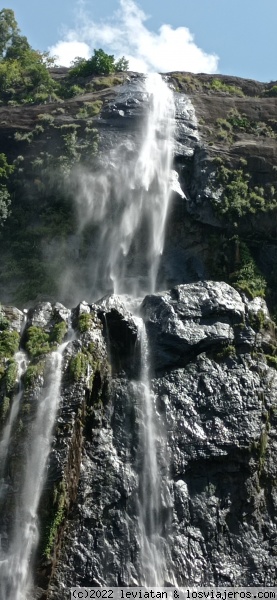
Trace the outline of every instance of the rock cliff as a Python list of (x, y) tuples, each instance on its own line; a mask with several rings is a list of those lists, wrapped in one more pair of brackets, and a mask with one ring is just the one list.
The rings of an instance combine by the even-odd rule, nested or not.
[[(142, 433), (144, 422), (141, 337), (138, 317), (144, 320), (149, 346), (149, 377), (156, 422), (155, 436), (161, 490), (160, 527), (156, 533), (164, 562), (164, 585), (276, 585), (277, 532), (276, 527), (277, 378), (276, 371), (276, 213), (277, 201), (276, 148), (276, 85), (227, 77), (170, 73), (166, 79), (175, 92), (176, 116), (172, 194), (158, 274), (158, 292), (135, 300), (110, 293), (111, 282), (102, 271), (92, 280), (92, 265), (102, 236), (95, 221), (83, 225), (80, 204), (80, 171), (88, 187), (94, 185), (90, 173), (98, 174), (105, 165), (123, 151), (122, 163), (132, 152), (149, 99), (145, 96), (139, 75), (131, 73), (115, 82), (59, 105), (0, 107), (2, 150), (16, 167), (9, 183), (12, 200), (11, 212), (0, 231), (1, 268), (0, 355), (0, 401), (2, 438), (8, 440), (4, 466), (0, 468), (0, 558), (9, 553), (13, 527), (12, 516), (26, 462), (36, 408), (50, 390), (52, 352), (62, 347), (61, 389), (45, 483), (38, 510), (40, 536), (35, 554), (30, 555), (35, 585), (34, 598), (53, 600), (70, 597), (69, 586), (140, 585), (144, 578), (141, 561)], [(127, 275), (134, 272), (143, 280), (148, 268), (143, 252), (148, 226), (143, 222), (127, 266)], [(19, 383), (19, 364), (25, 372)], [(115, 219), (111, 203), (108, 219)], [(116, 185), (116, 172), (109, 182)]]

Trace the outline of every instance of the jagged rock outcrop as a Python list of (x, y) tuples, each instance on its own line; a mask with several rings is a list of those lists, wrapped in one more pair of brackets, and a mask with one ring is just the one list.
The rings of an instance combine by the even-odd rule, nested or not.
[[(178, 584), (227, 585), (273, 585), (276, 568), (275, 552), (276, 546), (275, 489), (277, 377), (275, 369), (269, 367), (261, 347), (264, 336), (268, 336), (270, 322), (265, 305), (260, 301), (248, 302), (228, 285), (208, 281), (200, 284), (178, 286), (171, 291), (146, 297), (142, 304), (152, 348), (153, 366), (152, 384), (161, 431), (166, 432), (170, 465), (169, 474), (162, 470), (166, 489), (170, 499), (163, 507), (164, 531), (168, 555), (168, 582), (174, 575)], [(140, 468), (139, 440), (141, 383), (127, 378), (112, 377), (109, 389), (101, 404), (92, 402), (89, 422), (85, 425), (82, 461), (78, 491), (66, 524), (58, 560), (50, 580), (49, 599), (58, 598), (60, 591), (76, 585), (137, 585), (140, 579), (140, 540), (138, 532), (138, 503)], [(164, 455), (160, 452), (161, 469)], [(162, 435), (158, 443), (163, 447)], [(133, 329), (132, 317), (129, 327)]]

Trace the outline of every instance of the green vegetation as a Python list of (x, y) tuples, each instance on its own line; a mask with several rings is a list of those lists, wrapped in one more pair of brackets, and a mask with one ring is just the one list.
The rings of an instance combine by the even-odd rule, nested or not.
[(270, 322), (273, 326), (273, 322), (272, 322), (267, 319), (263, 310), (258, 310), (257, 313), (251, 313), (249, 316), (249, 320), (250, 324), (253, 328), (254, 329), (259, 332), (270, 327)]
[(8, 318), (7, 320), (6, 318), (1, 311), (1, 306), (0, 308), (0, 331), (2, 331), (8, 329), (10, 325)]
[[(265, 279), (262, 275), (256, 263), (252, 252), (245, 241), (241, 240), (238, 235), (230, 236), (225, 233), (210, 235), (209, 246), (209, 269), (212, 278), (225, 281), (240, 291), (244, 292), (251, 298), (258, 296), (264, 297), (267, 290), (267, 283)], [(259, 327), (264, 327), (266, 324), (260, 311), (256, 317), (251, 315), (252, 323), (249, 323), (258, 330)]]
[(6, 371), (5, 377), (6, 389), (7, 393), (12, 393), (15, 387), (17, 379), (18, 370), (16, 362), (13, 360), (11, 360)]
[[(60, 82), (54, 80), (49, 69), (55, 62), (48, 53), (35, 50), (31, 47), (26, 37), (21, 35), (14, 13), (11, 9), (1, 9), (0, 14), (0, 102), (12, 106), (29, 103), (34, 103), (38, 104), (47, 102), (58, 101), (62, 102), (64, 98), (70, 98), (85, 92), (86, 83), (80, 83), (79, 79), (86, 78), (93, 75), (109, 75), (119, 71), (128, 71), (128, 61), (123, 57), (116, 61), (113, 55), (108, 55), (101, 49), (95, 50), (90, 59), (76, 58), (72, 67), (69, 72), (69, 76)], [(73, 83), (74, 78), (79, 81)]]
[(101, 110), (103, 103), (101, 100), (97, 100), (93, 102), (84, 102), (83, 108), (82, 106), (77, 114), (78, 119), (79, 118), (86, 118), (94, 116), (98, 114)]
[(16, 351), (18, 350), (20, 338), (19, 334), (15, 331), (5, 329), (0, 332), (0, 358), (12, 358)]
[(0, 181), (4, 179), (8, 179), (11, 174), (12, 174), (14, 170), (14, 166), (8, 164), (6, 155), (3, 153), (1, 153), (0, 156)]
[(245, 164), (238, 169), (231, 169), (223, 164), (219, 164), (216, 160), (217, 168), (215, 182), (215, 189), (222, 188), (222, 193), (220, 199), (213, 200), (213, 204), (215, 209), (221, 216), (226, 215), (230, 221), (234, 223), (238, 219), (248, 214), (254, 214), (260, 211), (265, 212), (273, 210), (277, 207), (277, 197), (275, 197), (275, 189), (271, 188), (267, 195), (262, 187), (251, 187), (250, 176), (245, 170)]
[[(94, 372), (96, 369), (98, 364), (95, 356), (95, 351), (94, 344), (91, 342), (88, 348), (84, 348), (73, 357), (71, 359), (69, 365), (69, 373), (72, 380), (76, 382), (87, 377), (90, 373), (91, 369)], [(90, 385), (93, 383), (90, 377)], [(92, 372), (92, 376), (95, 374)]]
[(44, 541), (42, 550), (42, 554), (48, 559), (50, 558), (55, 542), (59, 526), (61, 525), (63, 521), (65, 516), (66, 506), (66, 490), (64, 482), (60, 482), (54, 489), (53, 496), (53, 505), (51, 509), (46, 530), (44, 537)]
[(277, 371), (277, 356), (273, 355), (265, 354), (265, 356), (268, 366), (276, 369)]
[(2, 401), (0, 409), (1, 421), (3, 422), (5, 421), (10, 408), (10, 398), (6, 396), (5, 396)]
[(128, 71), (128, 61), (123, 57), (116, 61), (113, 55), (109, 55), (105, 53), (102, 49), (97, 49), (99, 50), (94, 50), (94, 54), (91, 58), (87, 60), (83, 58), (76, 58), (70, 71), (70, 78), (87, 77), (91, 75), (108, 75), (120, 71)]
[(2, 102), (16, 104), (34, 102), (42, 102), (48, 99), (49, 95), (54, 94), (57, 87), (49, 72), (48, 67), (53, 64), (53, 59), (50, 58), (48, 53), (42, 53), (31, 48), (26, 37), (21, 35), (13, 11), (9, 9), (1, 9), (0, 14), (0, 91)]
[(214, 360), (218, 361), (222, 361), (226, 359), (227, 358), (235, 358), (236, 356), (236, 350), (235, 346), (228, 344), (230, 345), (227, 345), (223, 346), (223, 348), (215, 353), (213, 355)]
[(69, 370), (72, 380), (76, 382), (83, 378), (87, 376), (87, 374), (89, 363), (89, 358), (87, 354), (81, 351), (71, 358), (69, 366)]
[(78, 319), (78, 331), (79, 329), (80, 333), (84, 333), (90, 330), (92, 326), (93, 322), (93, 316), (89, 313), (81, 313)]
[(113, 76), (109, 76), (111, 77), (103, 77), (100, 79), (94, 79), (92, 83), (92, 89), (97, 91), (109, 88), (116, 85), (118, 85), (123, 82), (122, 81), (119, 77)]
[(176, 91), (180, 89), (184, 89), (188, 92), (202, 91), (203, 85), (201, 81), (192, 75), (180, 73), (177, 72), (172, 74), (173, 79), (174, 79), (177, 84)]
[[(219, 118), (216, 120), (217, 134), (218, 139), (224, 140), (230, 144), (232, 143), (234, 134), (242, 132), (251, 134), (257, 136), (261, 136), (275, 138), (276, 136), (274, 130), (270, 125), (263, 122), (249, 119), (245, 113), (241, 113), (236, 109), (232, 109), (227, 113), (226, 118)], [(271, 119), (271, 123), (276, 129), (276, 124)]]
[(30, 326), (27, 331), (27, 336), (26, 349), (31, 357), (34, 358), (50, 352), (52, 348), (51, 349), (50, 342), (50, 335), (43, 330), (39, 327), (35, 326)]
[(259, 296), (264, 297), (266, 290), (266, 281), (260, 272), (246, 244), (240, 241), (239, 248), (239, 265), (236, 271), (230, 274), (230, 283), (237, 289), (246, 293), (252, 298)]
[(33, 139), (33, 133), (31, 132), (27, 132), (23, 133), (19, 132), (15, 132), (14, 137), (15, 141), (31, 143)]
[(230, 84), (230, 85), (224, 83), (224, 82), (219, 79), (213, 79), (209, 86), (211, 90), (216, 91), (214, 92), (226, 93), (238, 96), (244, 96), (244, 94), (241, 88), (235, 86)]
[(26, 388), (27, 389), (31, 388), (39, 377), (43, 375), (44, 371), (44, 361), (40, 361), (35, 364), (31, 365), (29, 365), (24, 376), (24, 384)]
[(265, 91), (265, 95), (271, 97), (276, 97), (277, 95), (277, 85), (273, 85), (272, 87)]
[(48, 113), (42, 113), (38, 115), (37, 116), (37, 117), (39, 121), (44, 123), (51, 124), (54, 122), (54, 116)]
[[(7, 359), (12, 359), (19, 346), (20, 337), (18, 333), (9, 329), (5, 328), (0, 331), (0, 380), (6, 375), (9, 370), (9, 364), (7, 367)], [(8, 378), (8, 385), (12, 383), (12, 366)], [(7, 379), (6, 381), (6, 388), (7, 386)]]
[(66, 322), (62, 321), (60, 322), (55, 324), (50, 334), (49, 338), (50, 342), (55, 344), (55, 343), (59, 345), (61, 344), (68, 330)]
[(48, 353), (55, 349), (57, 345), (61, 344), (67, 332), (67, 324), (63, 321), (55, 324), (53, 328), (49, 334), (41, 328), (33, 325), (28, 328), (27, 332), (27, 336), (26, 349), (31, 357), (31, 358), (35, 358)]
[(220, 94), (224, 93), (225, 94), (242, 97), (244, 96), (243, 90), (239, 87), (232, 84), (227, 84), (219, 78), (214, 78), (210, 81), (206, 78), (204, 78), (190, 74), (176, 73), (172, 73), (172, 77), (178, 85), (177, 89), (184, 89), (188, 92), (194, 93), (198, 91), (206, 91), (204, 90), (215, 92)]

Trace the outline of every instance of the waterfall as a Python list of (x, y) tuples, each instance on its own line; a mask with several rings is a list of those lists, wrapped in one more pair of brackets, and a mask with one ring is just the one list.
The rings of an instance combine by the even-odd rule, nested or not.
[(51, 447), (53, 429), (59, 404), (62, 373), (62, 358), (63, 352), (69, 341), (59, 346), (57, 351), (51, 353), (47, 358), (44, 382), (44, 386), (41, 390), (37, 403), (38, 404), (34, 420), (30, 428), (27, 442), (25, 447), (24, 466), (24, 475), (21, 489), (17, 493), (12, 540), (7, 556), (0, 560), (0, 600), (25, 600), (32, 583), (30, 564), (31, 559), (38, 542), (38, 530), (37, 513), (46, 473), (47, 461)]
[[(94, 173), (79, 170), (76, 200), (79, 218), (79, 233), (87, 227), (94, 227), (95, 239), (86, 279), (90, 288), (89, 297), (96, 298), (110, 289), (117, 294), (129, 294), (133, 300), (156, 290), (160, 257), (163, 251), (166, 220), (171, 188), (171, 175), (175, 118), (175, 110), (173, 94), (160, 76), (155, 74), (145, 77), (142, 91), (143, 105), (146, 109), (142, 126), (135, 136), (124, 139), (121, 146), (109, 151), (105, 167)], [(35, 414), (31, 423), (23, 454), (22, 480), (16, 493), (14, 521), (10, 545), (6, 553), (0, 556), (0, 600), (26, 600), (32, 587), (32, 561), (38, 542), (38, 508), (46, 476), (47, 463), (52, 444), (52, 433), (59, 406), (63, 353), (69, 340), (47, 356), (44, 377), (44, 385), (39, 394)], [(141, 348), (140, 415), (140, 436), (142, 455), (139, 471), (138, 523), (141, 553), (141, 583), (147, 585), (163, 585), (167, 575), (166, 544), (162, 519), (162, 510), (166, 504), (164, 485), (160, 472), (160, 464), (165, 461), (165, 456), (157, 458), (158, 446), (161, 450), (161, 432), (150, 387), (148, 339), (142, 319), (137, 318), (137, 322)], [(8, 452), (13, 424), (18, 414), (22, 389), (14, 400), (10, 417), (4, 432), (2, 452)], [(71, 281), (71, 285), (75, 288), (77, 284)]]
[[(16, 393), (13, 398), (11, 410), (6, 424), (3, 431), (2, 438), (0, 442), (0, 500), (2, 495), (2, 489), (4, 482), (3, 478), (5, 470), (7, 456), (9, 448), (14, 424), (17, 418), (24, 389), (22, 382), (22, 377), (26, 370), (28, 361), (26, 355), (24, 351), (19, 351), (14, 355), (14, 359), (17, 366), (17, 381), (18, 389)], [(3, 482), (1, 485), (1, 479)]]
[[(76, 188), (75, 198), (79, 221), (79, 235), (87, 229), (91, 232), (90, 239), (92, 245), (91, 254), (85, 275), (87, 287), (84, 291), (87, 297), (95, 300), (111, 291), (117, 294), (129, 294), (136, 297), (155, 291), (160, 257), (163, 250), (166, 218), (171, 189), (172, 159), (175, 122), (175, 106), (173, 93), (159, 74), (151, 74), (139, 80), (137, 94), (144, 113), (139, 131), (123, 137), (122, 142), (101, 158), (101, 166), (96, 173), (78, 169), (73, 184)], [(74, 287), (75, 276), (71, 275), (70, 285)]]
[(154, 398), (150, 388), (150, 378), (149, 371), (150, 365), (148, 341), (144, 321), (140, 318), (135, 318), (138, 329), (141, 352), (141, 373), (140, 380), (141, 384), (140, 403), (140, 451), (142, 455), (140, 479), (139, 508), (139, 530), (141, 554), (141, 574), (142, 580), (139, 585), (152, 586), (163, 586), (166, 572), (166, 563), (162, 537), (162, 531), (163, 525), (161, 517), (162, 497), (162, 484), (157, 457), (157, 446), (159, 442), (158, 427), (155, 411)]
[[(107, 264), (110, 278), (113, 283), (113, 291), (117, 294), (130, 294), (129, 299), (125, 300), (127, 308), (134, 314), (134, 298), (156, 291), (160, 258), (163, 251), (166, 220), (171, 190), (173, 146), (175, 123), (175, 107), (173, 94), (159, 74), (152, 74), (145, 79), (145, 90), (148, 106), (138, 154), (133, 154), (131, 159), (127, 161), (124, 153), (119, 166), (120, 153), (117, 148), (118, 158), (112, 157), (117, 170), (114, 178), (113, 193), (118, 209), (112, 210), (116, 221), (110, 224), (107, 214), (103, 223), (105, 234), (103, 238), (109, 248)], [(150, 385), (150, 356), (146, 329), (142, 319), (136, 316), (136, 309), (134, 319), (137, 325), (141, 352), (141, 368), (138, 403), (140, 407), (139, 425), (140, 449), (138, 519), (140, 554), (140, 585), (153, 586), (162, 586), (166, 580), (175, 581), (169, 572), (168, 559), (169, 552), (166, 536), (167, 526), (164, 522), (163, 514), (167, 512), (169, 501), (166, 484), (162, 479), (160, 471), (162, 466), (164, 479), (168, 471), (165, 432), (161, 430)], [(104, 207), (108, 196), (104, 193)]]

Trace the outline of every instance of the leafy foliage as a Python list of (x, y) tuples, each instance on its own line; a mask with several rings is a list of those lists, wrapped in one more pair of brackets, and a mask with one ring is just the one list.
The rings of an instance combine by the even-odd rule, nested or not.
[(57, 86), (50, 74), (48, 68), (53, 62), (48, 53), (42, 53), (31, 48), (26, 37), (21, 35), (13, 11), (9, 9), (4, 9), (0, 11), (0, 92), (2, 101), (7, 102), (13, 101), (18, 103), (35, 102), (41, 102), (47, 99), (50, 94), (54, 93)]
[(42, 376), (44, 372), (44, 366), (45, 366), (43, 361), (40, 361), (35, 364), (31, 365), (29, 365), (24, 376), (24, 384), (26, 388), (26, 389), (31, 388), (34, 384), (38, 377)]
[(247, 293), (252, 299), (256, 296), (264, 297), (266, 290), (266, 281), (260, 272), (246, 244), (240, 241), (239, 248), (239, 257), (240, 261), (238, 269), (230, 275), (230, 281), (232, 285), (238, 289)]
[(265, 95), (269, 96), (270, 97), (276, 97), (277, 95), (277, 85), (273, 85), (272, 87), (267, 90), (266, 89)]
[(12, 392), (15, 386), (17, 378), (17, 375), (18, 371), (16, 362), (13, 360), (11, 360), (6, 371), (5, 381), (6, 383), (6, 389), (8, 393)]
[(43, 542), (42, 553), (47, 559), (49, 559), (54, 546), (55, 541), (58, 530), (64, 519), (66, 511), (67, 505), (67, 499), (65, 483), (62, 481), (55, 485), (53, 496), (53, 504), (51, 508), (50, 513), (47, 524)]
[(69, 367), (70, 374), (73, 380), (74, 381), (78, 381), (86, 376), (89, 363), (87, 354), (83, 352), (80, 351), (72, 358), (70, 362)]
[(50, 352), (51, 350), (50, 343), (49, 345), (50, 338), (49, 334), (44, 331), (40, 328), (35, 326), (29, 326), (27, 333), (28, 340), (26, 344), (26, 348), (31, 357), (34, 358), (43, 354)]
[(128, 62), (124, 57), (120, 58), (116, 63), (114, 55), (109, 55), (102, 50), (103, 49), (99, 49), (94, 51), (94, 55), (88, 60), (81, 58), (76, 58), (70, 73), (71, 78), (82, 77), (87, 77), (91, 75), (108, 75), (118, 71), (128, 71)]
[(41, 328), (33, 325), (28, 328), (27, 333), (27, 337), (26, 348), (31, 357), (34, 358), (50, 352), (55, 349), (57, 344), (61, 344), (66, 334), (67, 330), (67, 324), (63, 321), (55, 324), (53, 328), (49, 334)]
[(5, 421), (10, 408), (10, 398), (6, 396), (3, 399), (0, 410), (1, 420), (3, 422)]
[(61, 321), (61, 322), (55, 324), (51, 332), (50, 337), (50, 341), (53, 343), (61, 344), (67, 332), (67, 325), (65, 321)]
[(69, 365), (69, 371), (71, 378), (74, 382), (77, 382), (88, 377), (90, 372), (90, 376), (89, 385), (92, 385), (93, 375), (97, 367), (97, 361), (95, 353), (95, 348), (93, 342), (91, 342), (88, 348), (83, 347), (82, 351), (78, 352), (75, 356), (71, 358)]
[(216, 176), (216, 189), (219, 185), (222, 189), (222, 193), (219, 200), (213, 200), (214, 207), (221, 216), (226, 215), (233, 222), (242, 217), (248, 214), (254, 214), (260, 211), (265, 212), (273, 210), (277, 207), (277, 200), (274, 189), (270, 190), (270, 193), (266, 196), (264, 188), (255, 186), (254, 188), (251, 187), (250, 176), (245, 170), (246, 165), (242, 164), (241, 168), (237, 169), (230, 169), (223, 164), (220, 164), (217, 169)]
[(100, 111), (102, 107), (103, 103), (101, 100), (97, 100), (93, 102), (85, 102), (83, 106), (79, 111), (77, 115), (78, 118), (84, 118), (91, 117), (97, 115)]
[(214, 91), (218, 92), (222, 92), (238, 96), (244, 96), (244, 95), (243, 91), (239, 87), (232, 85), (230, 85), (226, 84), (219, 79), (213, 79), (210, 85), (210, 88)]
[(93, 322), (93, 318), (91, 314), (87, 313), (81, 313), (78, 320), (78, 328), (80, 332), (81, 333), (85, 333), (85, 332), (90, 330), (91, 327)]
[(20, 337), (18, 333), (15, 331), (13, 331), (5, 329), (4, 331), (1, 331), (0, 336), (0, 357), (8, 358), (12, 358), (15, 353), (18, 349)]
[(219, 118), (216, 120), (216, 124), (218, 131), (217, 137), (231, 143), (233, 142), (233, 134), (242, 132), (251, 134), (257, 136), (262, 136), (274, 138), (276, 135), (274, 130), (271, 125), (273, 125), (273, 120), (271, 120), (271, 124), (255, 120), (249, 119), (245, 113), (241, 113), (236, 109), (232, 109), (227, 113), (226, 118)]

